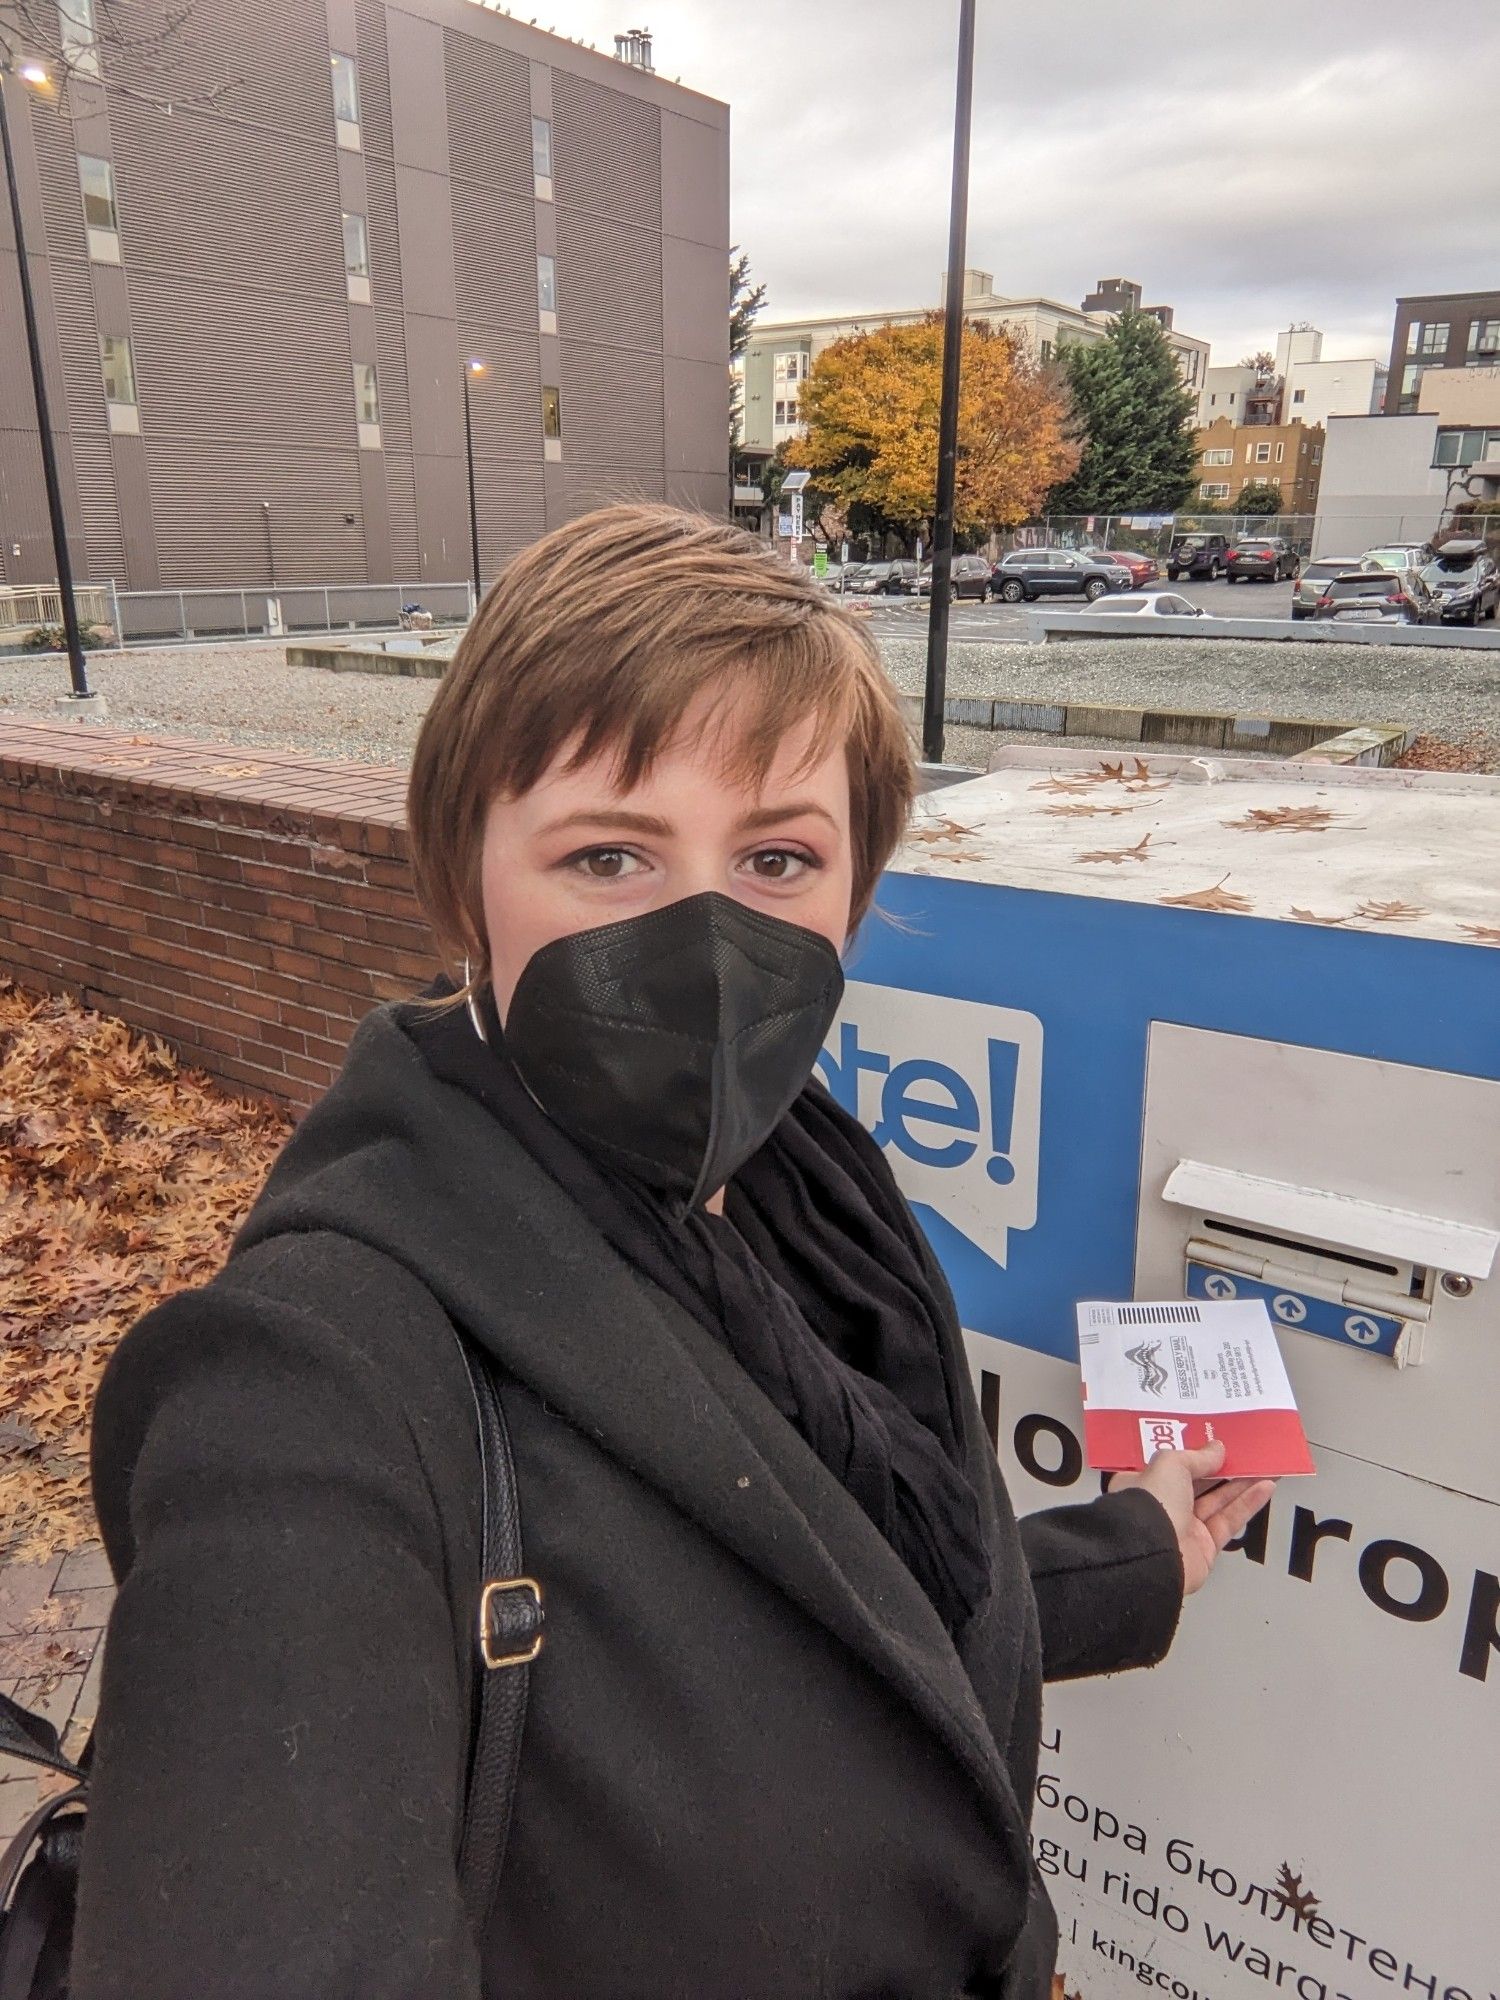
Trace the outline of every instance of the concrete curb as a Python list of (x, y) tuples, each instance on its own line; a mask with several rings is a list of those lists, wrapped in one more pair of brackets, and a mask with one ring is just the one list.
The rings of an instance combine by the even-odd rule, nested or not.
[[(1320, 756), (1331, 762), (1391, 763), (1399, 756), (1416, 729), (1393, 725), (1353, 725), (1342, 719), (1260, 716), (1073, 703), (1051, 704), (994, 698), (949, 698), (944, 705), (944, 723), (996, 732), (1039, 731), (1065, 739), (1080, 736), (1116, 740), (1127, 745), (1255, 750), (1284, 758)], [(921, 724), (922, 696), (902, 694), (903, 711), (914, 725)]]
[(1169, 617), (1092, 616), (1082, 611), (1064, 614), (1031, 612), (1027, 617), (1028, 638), (1032, 644), (1073, 639), (1189, 637), (1199, 639), (1245, 639), (1318, 644), (1372, 644), (1421, 647), (1442, 650), (1500, 651), (1500, 627), (1490, 631), (1449, 626), (1414, 626), (1320, 622), (1315, 620)]
[(358, 672), (440, 679), (450, 663), (450, 657), (433, 658), (425, 651), (390, 652), (376, 648), (341, 645), (288, 644), (285, 649), (286, 665), (322, 669), (338, 672)]

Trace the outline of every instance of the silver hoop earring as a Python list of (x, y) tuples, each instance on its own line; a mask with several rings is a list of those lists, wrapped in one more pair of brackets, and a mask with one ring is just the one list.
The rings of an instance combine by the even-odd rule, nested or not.
[[(472, 990), (467, 997), (466, 1005), (470, 1020), (479, 1039), (488, 1046), (488, 1040)], [(472, 980), (470, 961), (466, 953), (463, 960), (464, 984), (470, 987)]]

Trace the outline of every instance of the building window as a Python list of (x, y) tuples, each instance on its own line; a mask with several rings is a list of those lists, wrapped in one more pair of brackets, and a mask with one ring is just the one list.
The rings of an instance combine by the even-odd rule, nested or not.
[(77, 159), (89, 257), (94, 261), (117, 264), (121, 261), (112, 167), (107, 160), (79, 154)]
[(1271, 462), (1271, 447), (1269, 443), (1257, 443), (1254, 448), (1254, 462), (1258, 464), (1265, 464)]
[(1279, 441), (1276, 445), (1275, 450), (1275, 459), (1277, 463), (1283, 462), (1285, 449), (1284, 442)]
[(1473, 428), (1453, 428), (1438, 432), (1435, 445), (1434, 465), (1442, 467), (1472, 466), (1485, 456), (1487, 446), (1500, 444), (1500, 432)]
[(342, 222), (347, 291), (351, 302), (369, 304), (371, 298), (367, 227), (366, 218), (359, 213), (343, 212)]
[(550, 121), (539, 117), (532, 117), (532, 155), (536, 198), (550, 200), (552, 196), (552, 129)]
[(1052, 342), (1048, 340), (1042, 340), (1040, 347), (1040, 355), (1041, 361), (1044, 365), (1052, 360), (1054, 351)]
[(376, 365), (368, 362), (354, 362), (353, 367), (353, 380), (356, 410), (358, 442), (361, 449), (377, 449), (381, 448), (380, 413)]
[(783, 426), (786, 421), (786, 403), (782, 400), (777, 400), (774, 406), (774, 425)]
[(104, 335), (100, 341), (102, 376), (110, 430), (135, 434), (140, 428), (137, 392), (130, 338), (122, 335)]
[(1228, 392), (1227, 397), (1227, 403), (1232, 408), (1235, 402), (1235, 392)]
[(1295, 405), (1305, 403), (1306, 394), (1305, 389), (1299, 388), (1294, 390), (1292, 400)]
[(1230, 482), (1202, 482), (1199, 489), (1200, 497), (1207, 500), (1217, 500), (1227, 498), (1230, 492)]
[(1420, 385), (1424, 371), (1420, 366), (1408, 365), (1403, 371), (1397, 409), (1398, 413), (1413, 413), (1418, 410)]
[(1500, 318), (1476, 319), (1470, 322), (1468, 334), (1468, 356), (1470, 365), (1500, 365)]
[(331, 56), (332, 87), (337, 144), (352, 150), (359, 150), (361, 145), (358, 79), (357, 65), (353, 57), (334, 52)]
[(1213, 465), (1220, 466), (1233, 464), (1233, 448), (1212, 448), (1202, 453), (1202, 462), (1206, 465)]
[(1322, 447), (1319, 445), (1314, 445), (1312, 452), (1312, 464), (1316, 466), (1321, 463), (1322, 453)]
[(538, 308), (541, 315), (556, 315), (556, 291), (555, 258), (550, 255), (539, 254), (537, 259)]
[(1419, 343), (1415, 351), (1425, 358), (1440, 358), (1446, 356), (1449, 343), (1450, 324), (1445, 322), (1422, 323)]
[(93, 0), (58, 0), (60, 49), (66, 64), (75, 73), (96, 77), (100, 76), (100, 67)]
[(550, 459), (559, 459), (562, 454), (562, 443), (560, 392), (556, 386), (543, 386), (541, 393), (541, 408), (544, 445), (544, 456)]

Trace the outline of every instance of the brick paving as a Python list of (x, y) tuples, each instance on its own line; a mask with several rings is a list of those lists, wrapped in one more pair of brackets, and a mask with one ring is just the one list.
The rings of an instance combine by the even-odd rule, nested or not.
[[(59, 1731), (65, 1752), (77, 1756), (97, 1713), (106, 1621), (114, 1595), (103, 1547), (93, 1544), (40, 1564), (13, 1565), (0, 1570), (0, 1690), (26, 1707), (44, 1713)], [(44, 1796), (65, 1787), (65, 1781), (0, 1753), (0, 1844), (9, 1839)]]

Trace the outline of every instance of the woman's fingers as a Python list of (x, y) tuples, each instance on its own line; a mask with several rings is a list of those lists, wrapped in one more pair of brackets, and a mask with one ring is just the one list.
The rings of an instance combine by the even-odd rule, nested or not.
[(1209, 1496), (1197, 1508), (1198, 1518), (1208, 1530), (1218, 1551), (1238, 1535), (1271, 1499), (1276, 1483), (1271, 1480), (1230, 1482), (1236, 1489), (1231, 1498), (1221, 1501), (1221, 1490)]

